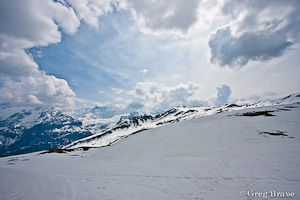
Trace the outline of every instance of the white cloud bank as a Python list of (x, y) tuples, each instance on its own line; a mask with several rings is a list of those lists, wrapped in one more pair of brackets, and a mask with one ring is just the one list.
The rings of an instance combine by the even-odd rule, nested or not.
[[(115, 93), (117, 101), (117, 105), (122, 105), (121, 108), (125, 110), (139, 110), (149, 112), (159, 112), (179, 106), (195, 107), (204, 106), (220, 106), (231, 103), (237, 102), (238, 100), (231, 96), (232, 91), (230, 86), (226, 84), (222, 84), (216, 87), (216, 97), (214, 98), (203, 96), (203, 86), (200, 84), (192, 82), (185, 83), (181, 83), (175, 86), (169, 86), (155, 82), (138, 82), (133, 89), (128, 92), (114, 88), (111, 90)], [(127, 106), (123, 104), (127, 102)]]
[(29, 55), (25, 53), (25, 49), (37, 46), (46, 46), (50, 44), (59, 43), (62, 35), (61, 31), (68, 34), (75, 34), (80, 24), (80, 19), (95, 27), (98, 27), (98, 17), (106, 12), (111, 11), (110, 1), (83, 1), (72, 1), (32, 0), (24, 0), (20, 1), (14, 0), (4, 0), (0, 2), (0, 71), (2, 80), (2, 84), (0, 101), (23, 105), (25, 104), (34, 105), (41, 104), (45, 105), (66, 106), (73, 106), (75, 103), (75, 94), (66, 81), (47, 74), (39, 69), (39, 67)]
[(198, 101), (195, 97), (196, 94), (200, 93), (202, 86), (199, 84), (190, 82), (186, 84), (180, 84), (174, 87), (169, 87), (162, 84), (151, 82), (140, 82), (136, 84), (135, 90), (130, 93), (140, 102), (144, 102), (144, 106), (151, 109), (156, 110), (162, 110), (166, 108), (170, 108), (183, 105), (188, 106), (201, 106), (198, 104), (203, 103)]
[(56, 77), (40, 72), (30, 76), (25, 76), (20, 78), (20, 81), (16, 82), (10, 80), (5, 82), (4, 87), (0, 90), (1, 94), (0, 99), (1, 102), (11, 102), (15, 104), (25, 105), (43, 105), (41, 104), (60, 106), (72, 106), (74, 103), (75, 93), (69, 88), (68, 84), (65, 80), (61, 79), (57, 79)]
[[(202, 89), (202, 85), (195, 83), (189, 82), (185, 84), (182, 83), (175, 86), (167, 86), (163, 84), (155, 82), (139, 82), (135, 85), (134, 89), (127, 92), (122, 90), (115, 89), (113, 90), (118, 98), (118, 104), (127, 103), (127, 109), (132, 110), (141, 110), (150, 112), (159, 111), (165, 111), (166, 109), (170, 109), (177, 106), (187, 106), (191, 107), (196, 106), (209, 105), (209, 102), (199, 97), (201, 93)], [(126, 108), (125, 104), (122, 108)]]

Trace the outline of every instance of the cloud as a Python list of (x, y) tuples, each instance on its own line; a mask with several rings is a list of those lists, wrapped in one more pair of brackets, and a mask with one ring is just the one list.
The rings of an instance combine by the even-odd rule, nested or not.
[(124, 92), (122, 89), (115, 88), (111, 88), (111, 90), (117, 94), (120, 94)]
[(38, 0), (10, 1), (6, 0), (0, 2), (0, 60), (0, 71), (2, 75), (7, 77), (0, 90), (2, 94), (0, 100), (3, 102), (8, 102), (14, 104), (47, 105), (66, 106), (70, 106), (74, 104), (73, 98), (75, 95), (65, 80), (59, 79), (53, 76), (46, 75), (44, 72), (40, 71), (38, 66), (30, 55), (25, 53), (25, 49), (37, 46), (46, 46), (50, 44), (60, 42), (61, 38), (61, 34), (60, 29), (69, 34), (75, 33), (80, 23), (72, 8), (63, 6), (63, 5), (50, 0), (46, 1)]
[(277, 96), (279, 95), (275, 92), (266, 91), (268, 92), (264, 92), (263, 95), (271, 97), (273, 96)]
[(130, 109), (138, 110), (144, 107), (144, 105), (138, 102), (133, 102), (129, 104), (128, 107)]
[(79, 0), (81, 1), (75, 0), (66, 0), (67, 3), (63, 2), (63, 4), (72, 6), (76, 12), (77, 16), (79, 19), (84, 21), (88, 24), (94, 27), (98, 27), (98, 18), (103, 15), (107, 13), (112, 11), (113, 9), (112, 5), (116, 5), (116, 2), (112, 0), (100, 0), (102, 1), (96, 0)]
[(61, 28), (68, 33), (75, 33), (80, 23), (75, 14), (73, 9), (65, 7), (58, 3), (56, 3), (50, 0), (46, 1), (38, 0), (26, 0), (19, 2), (13, 0), (11, 1), (5, 0), (0, 2), (0, 64), (1, 66), (0, 71), (2, 74), (6, 74), (10, 76), (17, 76), (26, 75), (38, 72), (38, 67), (31, 57), (25, 53), (24, 49), (36, 46), (45, 46), (54, 43), (60, 42), (61, 38), (61, 32), (57, 29)]
[(132, 105), (138, 105), (142, 106), (143, 104), (144, 109), (153, 110), (164, 110), (172, 108), (178, 106), (195, 106), (206, 105), (209, 103), (195, 97), (201, 92), (202, 86), (199, 84), (190, 82), (186, 84), (179, 84), (173, 87), (169, 87), (165, 85), (154, 82), (138, 82), (133, 90), (128, 93), (133, 100), (134, 104)]
[(253, 1), (238, 1), (232, 0), (230, 1), (226, 1), (223, 8), (223, 14), (226, 16), (231, 18), (231, 22), (227, 26), (217, 29), (217, 31), (210, 36), (208, 44), (209, 46), (211, 55), (210, 62), (222, 66), (228, 66), (232, 68), (239, 68), (247, 64), (250, 60), (259, 61), (265, 61), (273, 58), (282, 56), (285, 50), (289, 49), (293, 45), (299, 43), (300, 28), (299, 11), (300, 5), (299, 1), (294, 0), (288, 1), (261, 1), (253, 3)]
[[(51, 43), (55, 43), (59, 42), (61, 38), (61, 34), (58, 28), (60, 27), (65, 32), (71, 34), (75, 33), (80, 23), (73, 9), (64, 6), (51, 0), (24, 0), (20, 2), (15, 0), (9, 1), (10, 0), (5, 0), (0, 2), (0, 29), (1, 35), (9, 36), (11, 38), (16, 39), (22, 41), (22, 45), (26, 48), (38, 45), (43, 46), (47, 45)], [(19, 41), (12, 44), (17, 45)], [(9, 45), (6, 42), (5, 45)]]
[(148, 1), (146, 0), (122, 0), (116, 4), (119, 9), (123, 9), (131, 11), (134, 20), (137, 24), (141, 32), (148, 34), (163, 36), (171, 36), (177, 38), (188, 38), (194, 34), (192, 33), (196, 30), (197, 34), (206, 32), (213, 26), (215, 26), (215, 21), (223, 21), (222, 8), (224, 0), (191, 0), (187, 1), (183, 0), (159, 0), (161, 1), (153, 0)]
[(139, 25), (142, 31), (146, 33), (160, 34), (163, 33), (186, 33), (191, 26), (197, 22), (199, 0), (189, 0), (191, 1), (179, 0), (150, 1), (144, 0), (128, 0), (120, 2), (120, 8), (131, 10), (132, 13), (135, 20)]
[(247, 33), (238, 38), (233, 37), (231, 34), (230, 27), (219, 29), (216, 33), (211, 35), (208, 44), (210, 48), (211, 54), (210, 62), (222, 66), (228, 66), (232, 68), (238, 68), (243, 66), (247, 64), (250, 60), (265, 61), (282, 55), (284, 51), (293, 45), (293, 42), (289, 41), (285, 34), (280, 31), (267, 35), (263, 34)]
[(43, 72), (40, 72), (40, 74), (36, 74), (32, 76), (21, 77), (20, 81), (16, 82), (9, 80), (4, 83), (4, 87), (0, 89), (1, 94), (0, 99), (1, 102), (8, 102), (15, 105), (40, 105), (67, 106), (73, 106), (74, 104), (75, 93), (71, 90), (66, 81), (62, 79), (57, 79), (56, 77), (47, 75)]
[(290, 25), (295, 26), (299, 23), (299, 12), (300, 4), (298, 0), (290, 0), (286, 1), (276, 0), (269, 1), (267, 0), (263, 0), (258, 2), (254, 2), (250, 0), (242, 1), (232, 0), (224, 1), (224, 5), (222, 11), (225, 16), (229, 16), (231, 20), (230, 23), (232, 33), (235, 37), (239, 37), (245, 33), (254, 32), (254, 33), (261, 32), (268, 34), (275, 32), (281, 29), (284, 29)]
[(231, 93), (231, 89), (230, 86), (226, 85), (227, 84), (223, 84), (217, 87), (217, 98), (214, 105), (219, 106), (227, 104)]
[(75, 34), (80, 24), (80, 19), (97, 28), (98, 23), (97, 19), (101, 15), (111, 10), (110, 1), (96, 1), (90, 0), (74, 1), (32, 0), (24, 0), (20, 1), (12, 0), (4, 0), (0, 2), (0, 53), (1, 93), (0, 101), (15, 104), (41, 105), (68, 106), (74, 105), (75, 99), (75, 94), (66, 81), (47, 74), (39, 69), (39, 66), (36, 64), (31, 55), (25, 52), (26, 49), (38, 46), (45, 46), (61, 42), (62, 33), (71, 34)]

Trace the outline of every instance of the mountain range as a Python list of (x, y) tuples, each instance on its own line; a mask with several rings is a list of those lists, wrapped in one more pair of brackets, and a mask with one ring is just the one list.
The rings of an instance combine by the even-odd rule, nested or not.
[(9, 105), (0, 105), (0, 156), (5, 156), (58, 148), (62, 148), (66, 149), (84, 147), (103, 147), (111, 145), (128, 136), (134, 134), (150, 129), (185, 120), (226, 112), (248, 108), (295, 103), (299, 103), (300, 94), (294, 94), (278, 100), (269, 100), (250, 105), (239, 106), (234, 104), (217, 107), (177, 107), (157, 115), (154, 115), (137, 112), (123, 113), (109, 106), (103, 107), (97, 106), (72, 115), (65, 113), (61, 109), (53, 107), (52, 108), (40, 107), (13, 107)]
[(8, 104), (2, 104), (0, 107), (0, 156), (6, 156), (25, 153), (56, 148), (60, 148), (75, 141), (109, 129), (122, 122), (125, 120), (141, 114), (139, 111), (125, 113), (124, 111), (114, 109), (112, 106), (105, 106), (101, 107), (97, 106), (93, 108), (85, 109), (78, 112), (68, 113), (59, 108), (55, 107), (15, 107)]
[(117, 124), (113, 127), (107, 130), (104, 130), (98, 133), (88, 137), (81, 139), (70, 144), (64, 147), (66, 149), (70, 148), (87, 147), (103, 147), (108, 146), (117, 142), (122, 139), (134, 134), (150, 129), (160, 127), (165, 125), (187, 120), (220, 113), (224, 112), (228, 112), (236, 110), (242, 110), (248, 108), (254, 108), (270, 106), (278, 105), (293, 104), (299, 104), (300, 100), (300, 94), (295, 94), (276, 100), (268, 100), (250, 105), (245, 105), (241, 106), (234, 104), (227, 105), (216, 107), (177, 107), (169, 110), (163, 113), (157, 115), (153, 115), (145, 114), (135, 116), (131, 118), (124, 119), (123, 122)]

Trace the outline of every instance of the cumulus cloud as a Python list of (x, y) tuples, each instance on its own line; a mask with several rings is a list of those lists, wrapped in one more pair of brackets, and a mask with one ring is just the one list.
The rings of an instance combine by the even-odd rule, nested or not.
[(56, 77), (47, 75), (43, 72), (29, 76), (21, 77), (20, 81), (16, 82), (9, 80), (4, 83), (4, 87), (0, 89), (1, 94), (0, 99), (1, 102), (9, 102), (13, 104), (20, 105), (37, 105), (35, 104), (42, 105), (69, 106), (72, 106), (74, 103), (75, 93), (69, 88), (68, 84), (65, 80), (61, 79), (57, 79)]
[(62, 32), (69, 34), (75, 34), (80, 24), (80, 19), (97, 28), (98, 23), (97, 19), (102, 14), (111, 10), (110, 1), (99, 1), (93, 0), (71, 1), (59, 0), (61, 1), (45, 0), (24, 0), (20, 1), (14, 0), (4, 0), (0, 2), (0, 70), (2, 83), (0, 90), (1, 94), (0, 101), (14, 104), (43, 105), (66, 106), (74, 106), (75, 94), (66, 81), (46, 74), (40, 70), (38, 66), (30, 55), (25, 52), (25, 49), (31, 48), (37, 46), (45, 46), (56, 43), (61, 41)]
[(133, 14), (135, 20), (137, 21), (143, 32), (158, 34), (161, 33), (186, 33), (189, 28), (197, 21), (199, 0), (192, 0), (188, 1), (182, 0), (169, 0), (159, 1), (137, 0), (127, 0), (120, 2), (120, 7), (131, 10)]
[(222, 0), (211, 1), (205, 0), (200, 1), (196, 0), (189, 1), (179, 0), (148, 1), (144, 0), (124, 0), (119, 3), (119, 8), (127, 9), (131, 11), (134, 19), (138, 24), (142, 32), (159, 35), (162, 34), (169, 34), (179, 36), (187, 36), (191, 31), (202, 29), (208, 29), (217, 25), (221, 25), (214, 34), (213, 32), (209, 40), (209, 46), (211, 55), (210, 62), (222, 66), (227, 66), (237, 69), (247, 64), (250, 60), (259, 61), (266, 61), (283, 55), (286, 50), (299, 42), (300, 34), (300, 13), (299, 15), (300, 4), (298, 0), (290, 0), (286, 1), (278, 0), (271, 1), (267, 0), (262, 0), (258, 2), (254, 2), (250, 0), (243, 1), (231, 0), (226, 1)]
[(231, 34), (230, 27), (219, 29), (216, 33), (211, 35), (208, 45), (209, 45), (211, 51), (211, 55), (210, 62), (222, 66), (228, 66), (232, 68), (238, 68), (243, 66), (247, 64), (251, 60), (265, 61), (277, 57), (281, 56), (285, 50), (291, 46), (294, 42), (289, 41), (286, 35), (280, 30), (274, 33), (267, 35), (263, 34), (247, 33), (238, 38), (233, 37)]
[(284, 51), (293, 45), (299, 42), (300, 27), (299, 14), (300, 3), (297, 0), (281, 1), (276, 0), (270, 1), (263, 0), (258, 2), (248, 1), (240, 1), (233, 0), (229, 1), (226, 1), (223, 8), (223, 14), (232, 18), (230, 24), (225, 27), (220, 28), (210, 36), (208, 44), (209, 46), (211, 55), (210, 62), (222, 66), (228, 66), (234, 68), (238, 68), (247, 64), (250, 60), (263, 61), (271, 59), (283, 55)]
[[(80, 23), (73, 9), (64, 6), (51, 0), (25, 0), (21, 1), (11, 0), (12, 1), (6, 0), (0, 2), (0, 30), (1, 34), (24, 42), (22, 44), (26, 48), (37, 45), (43, 46), (47, 45), (51, 43), (56, 43), (60, 41), (61, 37), (61, 33), (58, 29), (59, 27), (63, 29), (64, 32), (69, 33), (75, 33)], [(19, 44), (16, 42), (14, 45)]]
[[(97, 28), (99, 17), (109, 12), (112, 12), (114, 8), (127, 9), (131, 11), (135, 20), (140, 24), (141, 29), (147, 29), (153, 32), (177, 31), (183, 33), (189, 30), (197, 21), (199, 2), (198, 0), (192, 0), (187, 3), (183, 0), (149, 1), (145, 1), (127, 0), (119, 2), (112, 0), (106, 0), (102, 1), (94, 0), (24, 0), (20, 2), (15, 0), (5, 0), (0, 2), (0, 71), (3, 76), (1, 78), (0, 89), (2, 94), (1, 101), (9, 102), (19, 104), (23, 103), (27, 104), (74, 105), (75, 95), (69, 86), (66, 81), (47, 74), (40, 70), (30, 54), (25, 53), (25, 49), (31, 48), (37, 46), (44, 46), (61, 42), (62, 33), (75, 34), (82, 21), (92, 26)], [(139, 101), (129, 104), (129, 107), (137, 107), (146, 106), (151, 107), (151, 103), (161, 108), (164, 106), (198, 104), (201, 102), (196, 99), (192, 99), (193, 94), (200, 88), (196, 84), (182, 84), (175, 87), (167, 87), (163, 85), (148, 84), (137, 84), (134, 94), (134, 97), (140, 100), (150, 99), (150, 105), (137, 104)], [(112, 89), (120, 96), (124, 91)], [(143, 69), (143, 73), (147, 74), (147, 69)]]
[(16, 75), (16, 76), (32, 74), (38, 72), (38, 65), (25, 53), (24, 49), (33, 47), (34, 46), (45, 46), (52, 43), (60, 42), (61, 36), (61, 32), (57, 30), (60, 26), (66, 33), (74, 33), (79, 25), (79, 21), (76, 16), (73, 9), (65, 7), (52, 1), (30, 0), (25, 0), (20, 2), (15, 0), (10, 1), (6, 0), (0, 2), (0, 63), (1, 67), (0, 72), (12, 76)]
[(230, 24), (233, 35), (236, 37), (240, 36), (245, 33), (250, 32), (262, 32), (266, 34), (274, 32), (287, 27), (291, 25), (294, 26), (299, 23), (299, 12), (300, 4), (298, 0), (286, 0), (288, 1), (274, 0), (271, 1), (267, 0), (262, 0), (258, 2), (254, 2), (250, 0), (242, 1), (234, 0), (224, 1), (224, 5), (222, 10), (224, 14), (231, 17), (231, 21)]
[(137, 102), (133, 102), (129, 104), (128, 107), (131, 111), (132, 108), (134, 110), (138, 110), (144, 107), (145, 106), (141, 103)]
[(214, 105), (219, 106), (227, 104), (231, 93), (231, 89), (230, 86), (226, 85), (227, 84), (223, 84), (217, 87), (217, 98)]
[(190, 82), (186, 84), (180, 84), (176, 86), (172, 87), (167, 86), (163, 84), (161, 84), (154, 82), (138, 82), (133, 90), (128, 93), (134, 99), (133, 106), (137, 106), (141, 107), (142, 105), (145, 109), (152, 110), (163, 110), (171, 108), (178, 106), (195, 106), (206, 105), (209, 103), (195, 97), (201, 92), (202, 86), (199, 84)]
[(114, 4), (115, 6), (116, 2), (112, 0), (100, 0), (102, 1), (96, 0), (79, 0), (81, 1), (75, 0), (66, 0), (66, 2), (61, 2), (66, 5), (70, 5), (74, 8), (79, 19), (84, 21), (88, 24), (94, 27), (98, 27), (98, 20), (99, 16), (101, 16), (107, 13), (112, 11), (113, 9), (112, 5)]

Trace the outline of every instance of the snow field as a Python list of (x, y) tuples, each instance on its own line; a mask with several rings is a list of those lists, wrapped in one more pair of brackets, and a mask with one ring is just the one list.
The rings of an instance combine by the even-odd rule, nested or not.
[[(254, 108), (217, 114), (181, 122), (145, 131), (128, 137), (109, 147), (91, 149), (87, 151), (75, 151), (64, 154), (42, 154), (36, 153), (24, 155), (0, 158), (0, 196), (4, 199), (89, 199), (130, 199), (137, 200), (144, 199), (148, 200), (159, 199), (206, 199), (210, 200), (231, 199), (262, 199), (262, 197), (248, 197), (247, 191), (264, 192), (269, 192), (273, 190), (280, 192), (293, 192), (297, 195), (293, 199), (300, 199), (299, 189), (300, 185), (300, 109), (298, 105), (294, 108), (287, 108), (283, 105), (270, 107)], [(274, 116), (261, 116), (249, 117), (236, 115), (246, 112), (264, 111), (265, 110), (274, 110)], [(275, 133), (282, 130), (288, 136), (278, 135), (260, 134), (264, 132)], [(285, 198), (272, 198), (269, 194), (269, 199), (281, 199)]]

